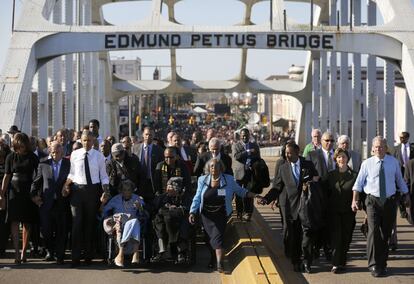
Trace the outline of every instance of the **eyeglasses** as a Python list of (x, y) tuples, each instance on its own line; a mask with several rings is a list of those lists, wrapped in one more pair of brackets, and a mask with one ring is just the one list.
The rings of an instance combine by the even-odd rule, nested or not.
[(331, 142), (332, 143), (336, 140), (330, 139), (326, 139), (323, 141), (327, 142)]

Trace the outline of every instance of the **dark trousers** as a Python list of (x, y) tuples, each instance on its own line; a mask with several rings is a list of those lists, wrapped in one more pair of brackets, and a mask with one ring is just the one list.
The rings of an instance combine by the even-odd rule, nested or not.
[(91, 260), (93, 257), (93, 236), (95, 232), (95, 225), (97, 210), (97, 203), (99, 191), (99, 185), (83, 186), (74, 185), (71, 194), (71, 199), (70, 201), (72, 217), (72, 261), (79, 261), (81, 257), (82, 244), (84, 244), (84, 256), (86, 260)]
[(0, 254), (4, 253), (6, 249), (8, 240), (10, 235), (10, 223), (6, 221), (7, 210), (0, 210)]
[(68, 219), (68, 212), (69, 208), (67, 204), (59, 204), (55, 203), (51, 208), (40, 207), (40, 227), (41, 233), (43, 237), (46, 249), (51, 255), (56, 254), (56, 258), (63, 260), (64, 258), (67, 233)]
[(342, 213), (338, 212), (331, 212), (330, 217), (330, 229), (332, 253), (332, 266), (346, 266), (347, 254), (352, 238), (353, 231), (355, 227), (355, 213), (351, 212)]
[[(246, 213), (251, 214), (253, 213), (254, 205), (254, 199), (252, 198), (245, 197), (243, 198), (236, 195), (235, 197), (236, 209), (237, 213), (241, 214), (242, 213)], [(237, 181), (237, 182), (240, 186), (245, 187), (245, 184), (241, 181)]]
[(309, 228), (303, 227), (302, 228), (302, 242), (301, 244), (303, 255), (307, 265), (312, 265), (313, 255), (313, 249), (315, 241), (316, 232)]
[(302, 247), (302, 227), (299, 218), (295, 220), (289, 220), (286, 222), (287, 230), (286, 243), (287, 247), (287, 251), (291, 259), (292, 264), (296, 264), (301, 263)]
[(369, 195), (368, 195), (365, 202), (366, 202), (368, 222), (367, 252), (368, 260), (368, 267), (372, 267), (375, 266), (382, 269), (387, 267), (387, 263), (389, 248), (388, 242), (396, 217), (396, 202), (395, 197), (388, 198), (385, 203), (381, 204), (379, 198)]

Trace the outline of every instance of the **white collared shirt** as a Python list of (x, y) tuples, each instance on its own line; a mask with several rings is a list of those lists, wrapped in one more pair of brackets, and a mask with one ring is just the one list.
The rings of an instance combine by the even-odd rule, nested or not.
[[(109, 184), (109, 179), (107, 175), (105, 163), (105, 158), (101, 152), (94, 149), (88, 150), (88, 160), (91, 178), (93, 184), (101, 183), (102, 185)], [(71, 179), (75, 183), (82, 185), (87, 185), (84, 162), (86, 150), (83, 148), (73, 151), (70, 160), (71, 163), (70, 172), (67, 179)]]

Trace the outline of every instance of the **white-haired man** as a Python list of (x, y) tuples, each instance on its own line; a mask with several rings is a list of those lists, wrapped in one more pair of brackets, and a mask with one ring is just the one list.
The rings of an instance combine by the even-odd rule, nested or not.
[(356, 172), (358, 172), (360, 168), (361, 164), (361, 156), (358, 152), (351, 150), (350, 149), (351, 140), (350, 140), (349, 136), (345, 135), (338, 136), (337, 147), (347, 151), (349, 155), (350, 158), (348, 164), (349, 167)]
[(373, 156), (364, 161), (361, 165), (361, 168), (353, 188), (353, 194), (352, 209), (356, 211), (361, 208), (359, 201), (362, 190), (367, 196), (365, 201), (368, 220), (368, 231), (367, 246), (368, 266), (372, 276), (376, 277), (385, 276), (387, 272), (387, 263), (389, 247), (388, 243), (396, 217), (396, 194), (397, 190), (401, 192), (406, 206), (410, 207), (410, 198), (408, 194), (407, 186), (402, 176), (399, 163), (393, 156), (386, 154), (386, 140), (381, 136), (376, 136), (372, 142), (372, 148)]

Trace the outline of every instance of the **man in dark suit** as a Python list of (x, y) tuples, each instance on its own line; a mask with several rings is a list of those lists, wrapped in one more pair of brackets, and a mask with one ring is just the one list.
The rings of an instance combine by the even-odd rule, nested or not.
[(335, 169), (335, 162), (333, 158), (334, 149), (333, 149), (335, 141), (332, 134), (329, 132), (325, 132), (322, 136), (322, 148), (308, 153), (308, 160), (312, 161), (320, 177), (324, 176), (330, 171)]
[(164, 161), (158, 163), (155, 170), (155, 182), (156, 194), (161, 194), (165, 192), (167, 185), (168, 180), (172, 177), (182, 177), (183, 179), (182, 185), (188, 193), (191, 189), (191, 178), (190, 173), (187, 168), (185, 164), (179, 157), (177, 153), (176, 147), (169, 146), (164, 151)]
[(294, 271), (298, 272), (302, 271), (302, 265), (301, 256), (303, 250), (306, 261), (304, 268), (306, 272), (310, 272), (310, 267), (312, 260), (311, 247), (312, 243), (308, 240), (304, 238), (302, 228), (301, 222), (299, 217), (300, 203), (302, 192), (303, 181), (312, 179), (318, 174), (312, 162), (306, 160), (302, 157), (299, 157), (299, 146), (293, 142), (286, 145), (286, 162), (280, 163), (277, 175), (271, 189), (263, 199), (262, 204), (269, 204), (274, 200), (279, 199), (281, 209), (284, 221), (283, 225), (285, 250), (291, 259), (293, 265)]
[(60, 143), (62, 145), (63, 149), (63, 156), (65, 157), (69, 157), (72, 151), (74, 141), (68, 141), (68, 137), (67, 130), (65, 129), (61, 129), (56, 132), (56, 141)]
[(232, 165), (232, 161), (231, 157), (224, 153), (222, 147), (221, 143), (219, 139), (214, 137), (209, 142), (208, 147), (209, 151), (205, 153), (199, 155), (195, 164), (193, 173), (198, 177), (204, 174), (204, 169), (206, 164), (210, 159), (215, 158), (221, 160), (223, 163), (225, 168), (223, 172), (226, 174), (233, 175)]
[(177, 150), (177, 154), (186, 166), (187, 167), (189, 172), (192, 173), (193, 171), (193, 165), (192, 161), (193, 159), (191, 156), (191, 150), (189, 146), (183, 145), (181, 137), (178, 133), (176, 133), (172, 136), (171, 140), (172, 144), (171, 146), (175, 147)]
[(39, 165), (37, 175), (32, 184), (31, 191), (33, 201), (40, 207), (40, 227), (44, 239), (47, 253), (45, 261), (53, 261), (56, 253), (57, 264), (64, 264), (64, 258), (65, 246), (67, 231), (67, 227), (69, 214), (69, 202), (67, 198), (62, 196), (62, 189), (70, 170), (70, 161), (63, 157), (63, 146), (56, 141), (51, 143), (50, 152), (52, 158), (42, 162)]
[(158, 146), (152, 143), (153, 137), (153, 132), (150, 127), (145, 127), (143, 131), (143, 141), (138, 147), (136, 156), (137, 155), (141, 164), (142, 173), (140, 185), (140, 189), (141, 195), (146, 203), (151, 203), (154, 197), (156, 191), (155, 182), (155, 169), (158, 163), (164, 160), (163, 150)]
[(414, 159), (410, 159), (406, 165), (406, 168), (404, 174), (404, 178), (407, 183), (409, 188), (409, 192), (410, 196), (411, 204), (410, 210), (411, 218), (414, 219)]
[[(232, 145), (232, 151), (234, 159), (233, 167), (234, 177), (237, 183), (242, 186), (246, 187), (251, 178), (252, 173), (251, 166), (256, 160), (260, 159), (260, 150), (258, 144), (255, 142), (250, 142), (250, 133), (247, 128), (243, 128), (240, 132), (240, 141)], [(253, 210), (253, 199), (249, 198), (241, 198), (236, 195), (236, 202), (237, 216), (240, 218), (244, 217), (246, 221), (250, 221)], [(243, 212), (246, 215), (242, 216)]]
[[(318, 173), (319, 177), (323, 177), (330, 171), (334, 170), (336, 166), (333, 156), (335, 150), (333, 149), (335, 141), (332, 133), (328, 132), (324, 132), (321, 139), (322, 148), (314, 151), (309, 152), (308, 156), (308, 160), (312, 161)], [(320, 248), (323, 247), (326, 259), (330, 260), (331, 256), (330, 241), (328, 226), (323, 226), (320, 230), (317, 237), (315, 251), (315, 256), (318, 257)], [(327, 194), (323, 191), (322, 196), (323, 203), (327, 201)], [(327, 210), (324, 210), (324, 215), (327, 219)]]
[[(399, 136), (400, 142), (401, 143), (394, 148), (394, 157), (398, 160), (401, 170), (402, 176), (404, 176), (407, 165), (409, 161), (414, 158), (414, 145), (409, 144), (409, 140), (410, 134), (407, 132), (401, 132)], [(396, 221), (391, 232), (390, 243), (389, 245), (391, 250), (394, 251), (397, 249), (398, 242)], [(401, 218), (407, 218), (407, 210), (399, 195), (399, 199), (397, 199), (397, 205), (400, 210), (400, 214)]]

